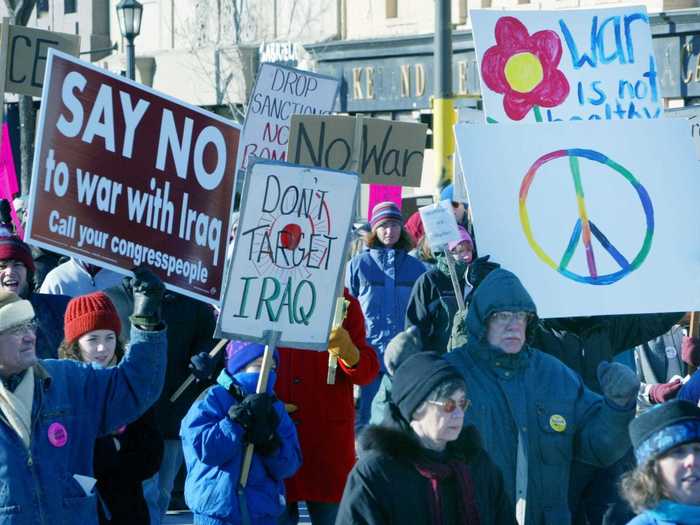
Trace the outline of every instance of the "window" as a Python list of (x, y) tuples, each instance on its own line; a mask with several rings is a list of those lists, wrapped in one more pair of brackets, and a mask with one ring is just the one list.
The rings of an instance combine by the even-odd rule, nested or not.
[(386, 18), (398, 18), (398, 0), (385, 0), (385, 8)]
[(76, 13), (77, 11), (77, 0), (64, 0), (64, 12), (65, 14)]
[(37, 3), (37, 11), (38, 13), (47, 12), (49, 11), (49, 0), (38, 0)]

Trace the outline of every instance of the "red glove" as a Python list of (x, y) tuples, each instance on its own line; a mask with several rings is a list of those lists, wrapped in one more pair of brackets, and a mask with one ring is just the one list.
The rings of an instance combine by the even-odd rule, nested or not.
[(700, 364), (700, 338), (684, 336), (682, 342), (681, 355), (684, 362), (690, 366), (698, 367)]
[(649, 391), (649, 399), (651, 403), (656, 404), (665, 402), (675, 398), (682, 386), (682, 383), (680, 379), (675, 379), (673, 382), (652, 385)]

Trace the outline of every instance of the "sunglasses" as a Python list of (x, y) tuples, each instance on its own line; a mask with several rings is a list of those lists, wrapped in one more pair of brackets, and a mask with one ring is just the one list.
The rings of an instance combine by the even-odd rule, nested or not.
[(450, 413), (454, 412), (457, 407), (463, 412), (465, 412), (470, 408), (471, 404), (471, 399), (460, 399), (458, 402), (451, 398), (444, 401), (428, 401), (428, 403), (436, 405), (441, 407), (442, 411), (446, 413)]

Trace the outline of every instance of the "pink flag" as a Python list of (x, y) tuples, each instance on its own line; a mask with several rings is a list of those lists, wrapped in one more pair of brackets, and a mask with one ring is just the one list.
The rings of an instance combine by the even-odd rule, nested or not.
[(24, 233), (16, 214), (13, 202), (13, 197), (19, 190), (9, 135), (9, 128), (6, 121), (2, 128), (2, 137), (0, 145), (0, 197), (8, 200), (11, 205), (11, 213), (16, 232), (19, 237), (23, 239)]

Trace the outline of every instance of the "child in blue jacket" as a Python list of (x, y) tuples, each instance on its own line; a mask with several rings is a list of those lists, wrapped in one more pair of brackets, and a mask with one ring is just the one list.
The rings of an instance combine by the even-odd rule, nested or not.
[[(301, 465), (301, 453), (294, 425), (284, 409), (284, 405), (272, 395), (276, 376), (274, 369), (270, 371), (266, 393), (255, 394), (265, 345), (242, 341), (233, 341), (227, 347), (228, 363), (215, 384), (191, 407), (182, 423), (180, 432), (187, 470), (185, 486), (185, 500), (194, 514), (194, 525), (227, 525), (243, 523), (241, 504), (237, 493), (243, 460), (248, 442), (256, 445), (244, 497), (251, 525), (276, 524), (286, 505), (283, 480), (293, 475)], [(275, 366), (279, 358), (275, 352)]]

